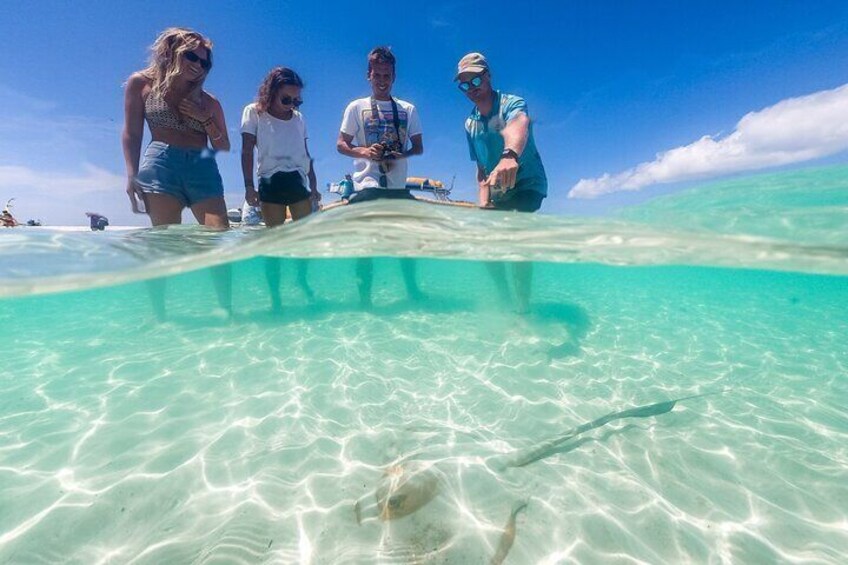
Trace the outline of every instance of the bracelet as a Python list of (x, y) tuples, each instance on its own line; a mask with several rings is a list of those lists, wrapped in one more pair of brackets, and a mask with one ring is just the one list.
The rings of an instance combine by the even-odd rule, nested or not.
[(214, 123), (213, 119), (210, 117), (205, 120), (204, 120), (200, 123), (205, 127), (203, 128), (207, 128)]

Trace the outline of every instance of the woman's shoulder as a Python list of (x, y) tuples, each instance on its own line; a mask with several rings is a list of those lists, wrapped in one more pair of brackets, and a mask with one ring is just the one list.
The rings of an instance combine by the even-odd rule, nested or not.
[(205, 102), (214, 104), (220, 106), (220, 103), (218, 99), (213, 95), (207, 91), (206, 90), (202, 90), (202, 97)]
[(147, 87), (152, 85), (152, 79), (146, 75), (143, 71), (139, 71), (130, 75), (126, 83), (127, 90), (136, 90), (140, 91)]

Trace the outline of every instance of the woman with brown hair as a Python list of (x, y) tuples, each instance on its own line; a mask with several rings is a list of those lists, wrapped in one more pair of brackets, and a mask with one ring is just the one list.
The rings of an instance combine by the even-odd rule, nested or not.
[[(285, 67), (276, 67), (267, 74), (261, 85), (255, 102), (244, 107), (241, 127), (242, 137), (242, 165), (245, 187), (245, 197), (249, 205), (261, 204), (262, 216), (268, 228), (280, 225), (285, 221), (287, 207), (293, 221), (311, 214), (312, 202), (320, 200), (316, 177), (308, 150), (305, 120), (298, 110), (303, 101), (301, 97), (303, 83), (297, 72)], [(259, 191), (254, 186), (254, 153), (256, 153), (256, 172), (259, 179)]]
[[(125, 125), (122, 141), (128, 176), (127, 193), (134, 211), (148, 214), (154, 226), (181, 223), (182, 209), (189, 207), (198, 222), (209, 227), (226, 228), (228, 223), (222, 182), (213, 152), (230, 149), (223, 111), (219, 101), (202, 88), (212, 66), (212, 41), (195, 31), (183, 28), (168, 28), (160, 34), (152, 46), (149, 67), (130, 76), (125, 91)], [(148, 123), (152, 139), (139, 166), (144, 120)]]
[[(262, 217), (269, 228), (285, 223), (288, 209), (293, 222), (310, 214), (320, 201), (316, 177), (307, 145), (307, 132), (304, 118), (298, 109), (302, 103), (303, 81), (294, 70), (284, 67), (276, 67), (267, 74), (259, 89), (257, 100), (244, 108), (241, 127), (242, 137), (242, 152), (241, 157), (247, 205), (261, 205)], [(280, 260), (275, 258), (267, 258), (266, 271), (273, 311), (278, 312), (282, 310), (280, 290)], [(296, 260), (298, 285), (309, 301), (314, 301), (314, 295), (307, 281), (307, 263), (303, 260)], [(259, 178), (257, 191), (254, 184), (254, 152), (256, 156), (256, 173)]]

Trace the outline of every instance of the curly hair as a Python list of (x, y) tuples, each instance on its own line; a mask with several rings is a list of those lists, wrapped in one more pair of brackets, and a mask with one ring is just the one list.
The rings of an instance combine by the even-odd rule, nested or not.
[(390, 64), (394, 73), (396, 61), (394, 54), (391, 52), (391, 48), (387, 46), (378, 46), (371, 50), (368, 55), (368, 73), (372, 72), (372, 66), (374, 63), (381, 64)]
[(271, 105), (274, 98), (283, 86), (289, 85), (303, 88), (304, 84), (300, 76), (292, 69), (285, 67), (274, 67), (266, 76), (261, 84), (257, 95), (256, 104), (257, 112), (262, 113), (267, 112)]
[(212, 61), (212, 42), (201, 34), (188, 28), (172, 27), (161, 32), (150, 48), (151, 53), (148, 66), (141, 74), (152, 81), (152, 91), (163, 95), (167, 94), (171, 87), (175, 78), (180, 74), (184, 60), (184, 53), (195, 50), (199, 47), (205, 48), (210, 66), (203, 75), (201, 84), (211, 69)]

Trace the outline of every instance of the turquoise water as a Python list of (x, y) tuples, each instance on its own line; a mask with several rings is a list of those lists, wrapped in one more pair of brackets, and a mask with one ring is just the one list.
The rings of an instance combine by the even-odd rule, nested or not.
[[(0, 380), (0, 563), (487, 563), (508, 548), (505, 563), (680, 563), (842, 562), (848, 543), (848, 169), (837, 167), (729, 181), (658, 199), (609, 219), (508, 215), (411, 203), (373, 203), (330, 211), (282, 229), (213, 233), (190, 227), (95, 234), (16, 229), (0, 233), (0, 349), (5, 367)], [(518, 315), (512, 293), (504, 298), (486, 263), (532, 261), (533, 275), (529, 312)], [(375, 494), (394, 475), (416, 472), (399, 508), (432, 486), (427, 504), (404, 516), (376, 519)], [(615, 419), (571, 437), (566, 432), (611, 413), (704, 394), (638, 417)], [(373, 257), (372, 307), (362, 305), (356, 285), (357, 257)], [(269, 255), (279, 259), (282, 309), (272, 312), (266, 270)], [(413, 257), (422, 297), (408, 298), (398, 257)], [(512, 509), (521, 503), (511, 548), (503, 533)], [(231, 287), (232, 317), (220, 303)], [(312, 297), (297, 278), (305, 270)]]

